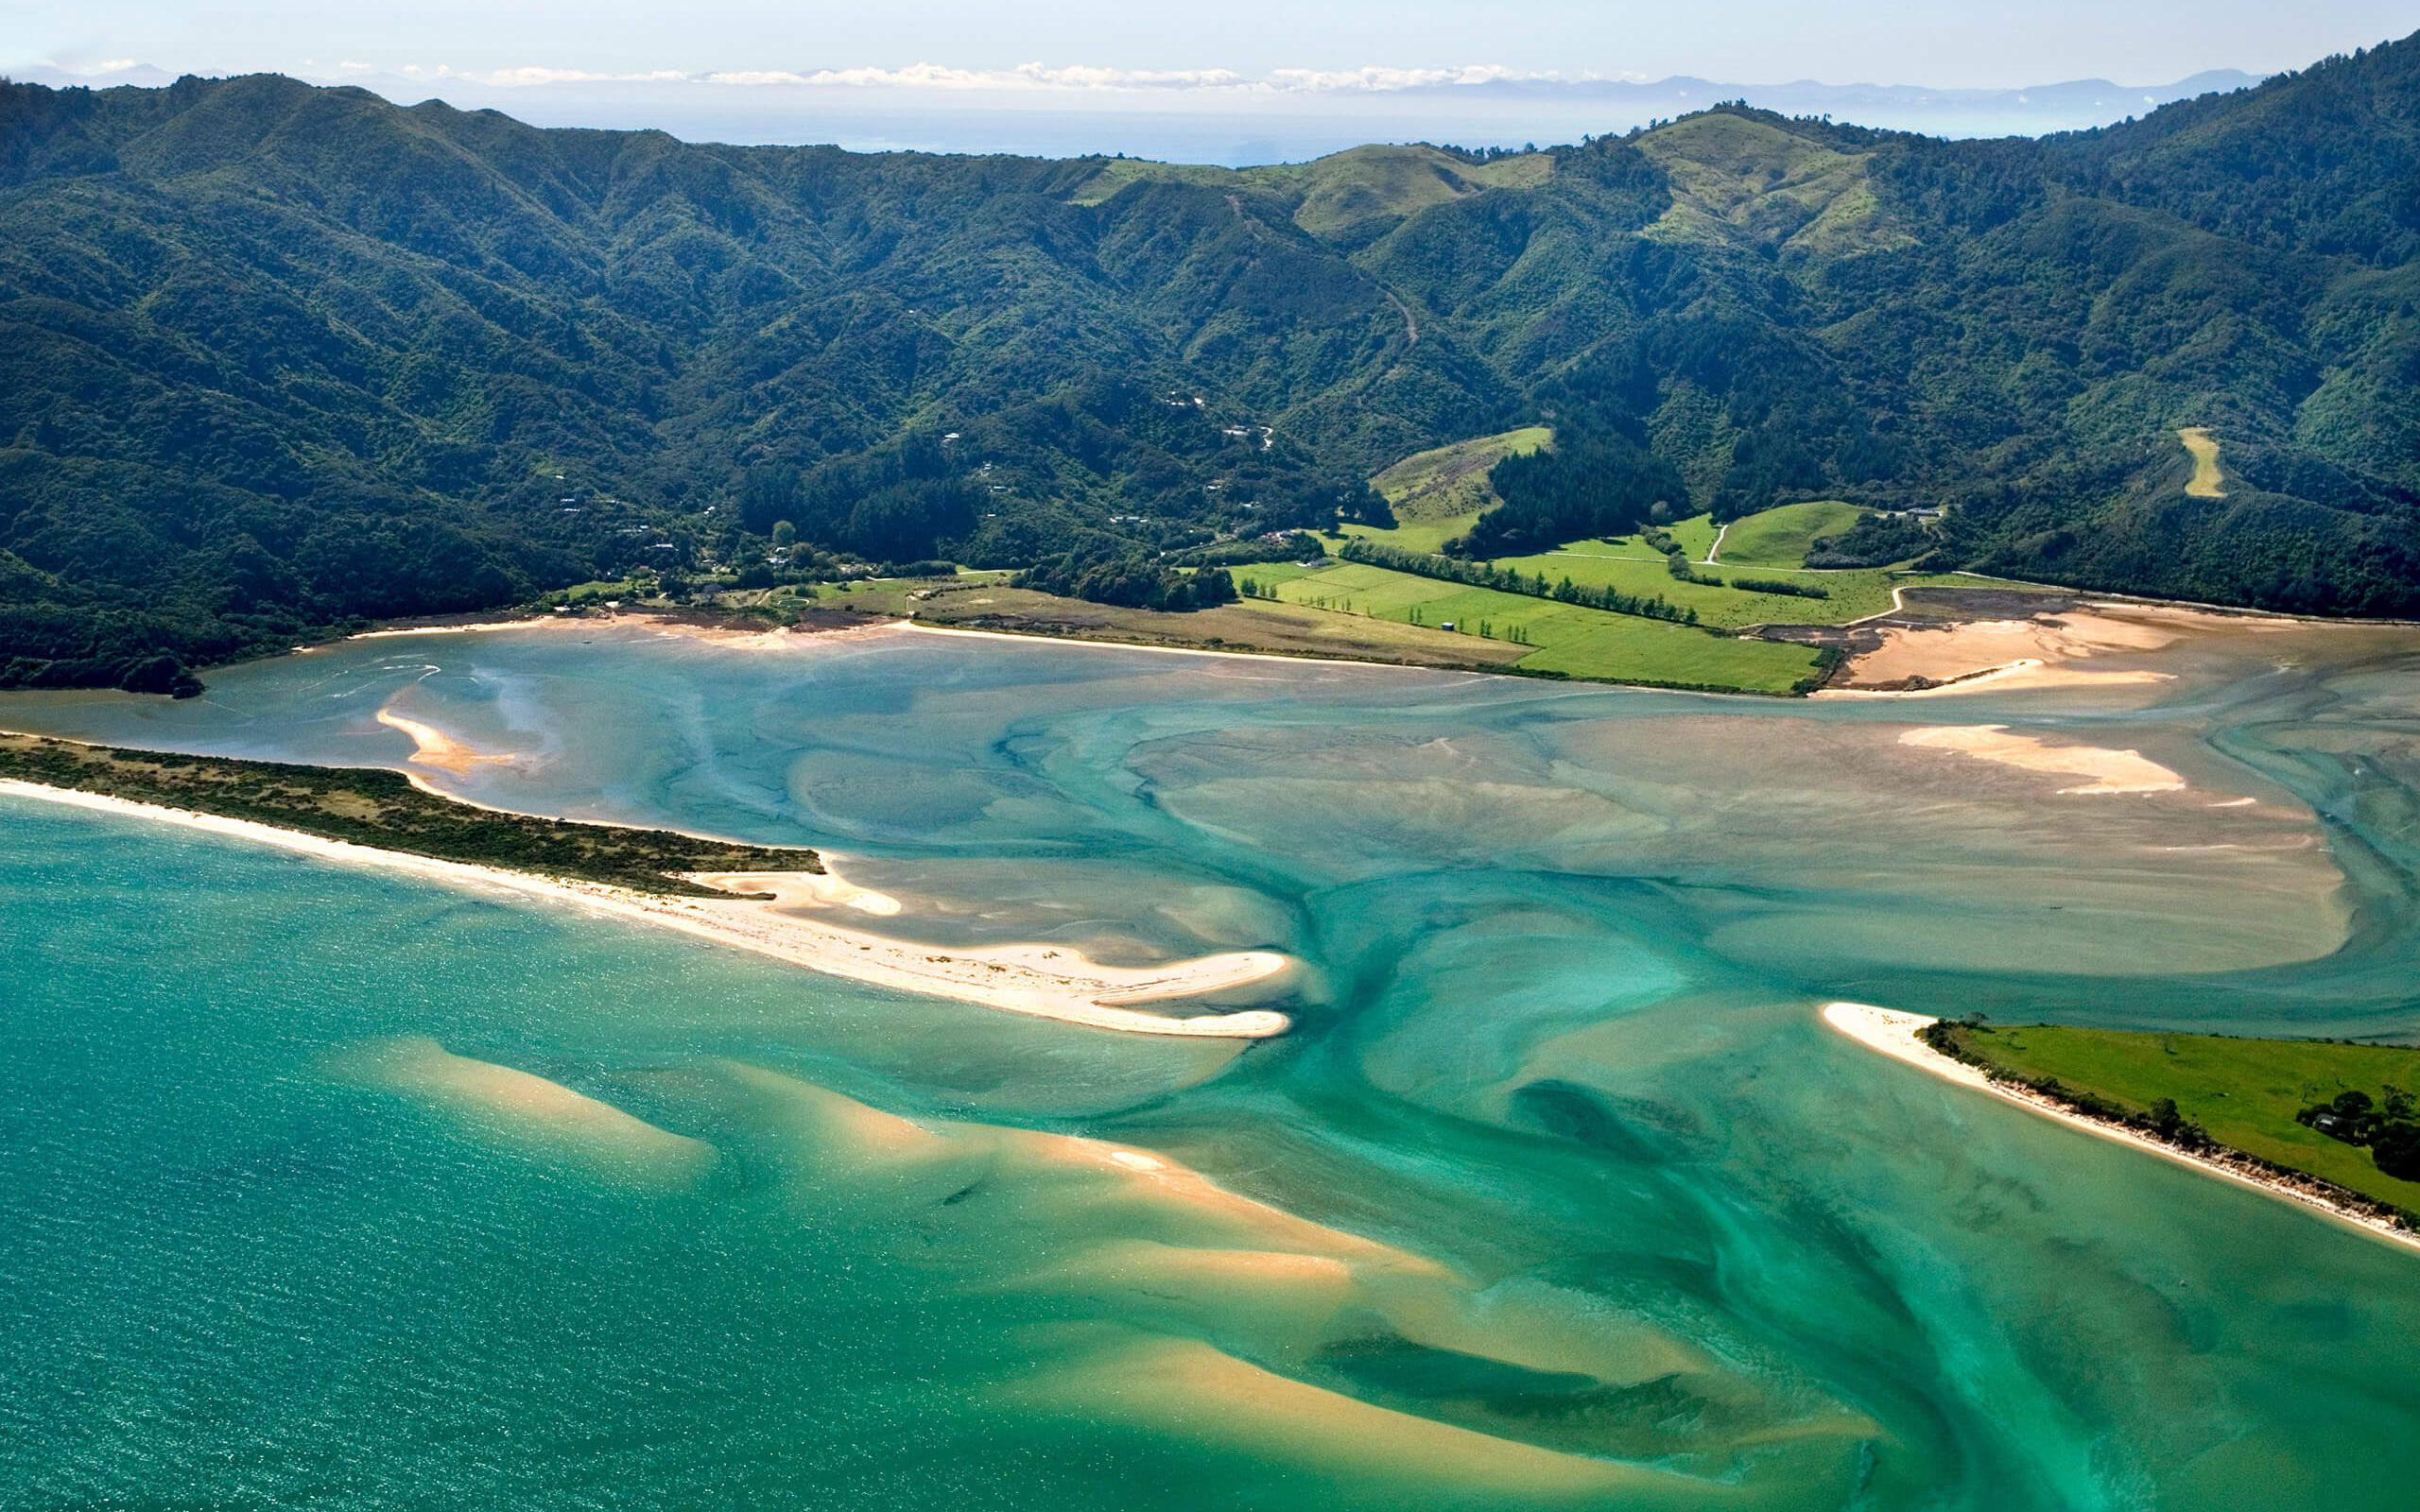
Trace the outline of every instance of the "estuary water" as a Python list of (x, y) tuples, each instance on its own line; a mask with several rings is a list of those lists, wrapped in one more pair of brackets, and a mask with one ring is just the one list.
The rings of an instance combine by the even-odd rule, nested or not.
[[(222, 672), (194, 702), (58, 694), (0, 698), (0, 727), (205, 753), (400, 766), (414, 751), (385, 708), (493, 757), (424, 776), (481, 803), (820, 847), (903, 908), (861, 926), (942, 945), (1049, 939), (1118, 962), (1272, 947), (1301, 964), (1230, 1002), (1284, 1007), (1295, 1031), (1252, 1046), (1115, 1034), (883, 991), (585, 913), (15, 799), (0, 812), (0, 1506), (1130, 1508), (1133, 1507), (2382, 1508), (2409, 1506), (2420, 1455), (2420, 1258), (2284, 1204), (2059, 1126), (1870, 1053), (1817, 1021), (1829, 998), (2004, 1019), (2405, 1040), (2420, 1037), (2413, 866), (2420, 860), (2420, 631), (2242, 627), (2104, 664), (2162, 670), (2169, 681), (1792, 703), (908, 633), (766, 646), (586, 625), (372, 640)], [(2175, 781), (2106, 793), (2090, 777), (1903, 737), (1918, 728), (1989, 726), (2060, 750), (2131, 750)]]

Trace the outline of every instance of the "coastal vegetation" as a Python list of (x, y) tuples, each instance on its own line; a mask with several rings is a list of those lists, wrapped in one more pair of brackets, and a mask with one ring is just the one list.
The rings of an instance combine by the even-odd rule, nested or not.
[[(1834, 536), (1835, 556), (2329, 614), (2420, 613), (2420, 352), (2409, 180), (2420, 39), (2095, 130), (2033, 141), (1948, 142), (1726, 107), (1641, 131), (1513, 155), (1375, 147), (1267, 170), (686, 144), (654, 131), (568, 131), (264, 76), (98, 92), (0, 83), (0, 683), (193, 692), (194, 670), (383, 618), (490, 610), (589, 580), (851, 577), (888, 561), (1018, 569), (1132, 553), (1150, 559), (1288, 530), (1389, 525), (1393, 489), (1425, 530), (1450, 519), (1475, 559), (1520, 558), (1704, 515), (1720, 524), (1789, 505), (1944, 512), (1926, 527), (1870, 515)], [(2225, 438), (2222, 491), (2179, 434)], [(1747, 537), (1720, 559), (1772, 568)], [(1391, 463), (1449, 451), (1391, 482)]]
[(2420, 1209), (2420, 1171), (2403, 1160), (2411, 1123), (2411, 1089), (2420, 1088), (2420, 1049), (2368, 1044), (2033, 1025), (2009, 1026), (1942, 1020), (1920, 1035), (1932, 1048), (2088, 1116), (2124, 1125), (2193, 1153), (2232, 1152), (2259, 1164), (2316, 1179), (2369, 1204), (2391, 1209), (2408, 1228)]
[(338, 841), (454, 862), (610, 885), (649, 893), (729, 897), (684, 879), (689, 873), (820, 872), (824, 868), (814, 850), (741, 844), (663, 831), (526, 816), (474, 806), (423, 790), (399, 772), (372, 768), (339, 768), (112, 747), (0, 731), (0, 779), (92, 793), (136, 802), (254, 822)]

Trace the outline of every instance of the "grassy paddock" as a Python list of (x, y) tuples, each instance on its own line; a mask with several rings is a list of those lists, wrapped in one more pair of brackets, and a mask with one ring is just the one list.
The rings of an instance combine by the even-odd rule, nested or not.
[(1837, 501), (1820, 501), (1781, 506), (1736, 520), (1723, 536), (1719, 561), (1727, 566), (1803, 569), (1807, 552), (1816, 540), (1846, 531), (1866, 510), (1858, 506)]
[(1292, 564), (1235, 570), (1238, 580), (1253, 579), (1274, 592), (1279, 601), (1350, 615), (1438, 627), (1452, 621), (1459, 636), (1527, 646), (1512, 663), (1514, 670), (1553, 673), (1590, 679), (1779, 694), (1797, 690), (1817, 675), (1821, 659), (1811, 646), (1737, 640), (1666, 622), (1429, 578), (1362, 563), (1340, 563), (1317, 569)]
[[(1718, 531), (1708, 515), (1695, 515), (1667, 527), (1704, 581), (1684, 582), (1671, 577), (1661, 553), (1635, 534), (1570, 542), (1552, 551), (1495, 559), (1495, 565), (1636, 595), (1663, 597), (1677, 607), (1697, 610), (1701, 624), (1724, 629), (1772, 624), (1838, 624), (1889, 611), (1894, 586), (1978, 586), (1980, 580), (1944, 575), (1910, 575), (1887, 568), (1809, 571), (1799, 566), (1811, 541), (1847, 527), (1861, 511), (1856, 505), (1825, 502), (1780, 507), (1735, 521), (1724, 540), (1720, 562), (1704, 564)], [(1435, 552), (1444, 540), (1465, 533), (1478, 515), (1408, 522), (1390, 531), (1350, 526), (1347, 533), (1372, 542), (1411, 551)], [(1828, 596), (1821, 599), (1730, 587), (1736, 578), (1784, 576), (1824, 587)]]
[(2139, 1114), (2166, 1097), (2218, 1143), (2407, 1210), (2420, 1211), (2420, 1185), (2379, 1173), (2367, 1149), (2335, 1141), (2295, 1122), (2299, 1109), (2354, 1089), (2381, 1100), (2388, 1084), (2420, 1092), (2420, 1049), (2307, 1041), (2118, 1031), (2061, 1026), (1985, 1027), (1953, 1025), (1950, 1032), (1961, 1048), (1980, 1061), (2017, 1079), (2052, 1078)]

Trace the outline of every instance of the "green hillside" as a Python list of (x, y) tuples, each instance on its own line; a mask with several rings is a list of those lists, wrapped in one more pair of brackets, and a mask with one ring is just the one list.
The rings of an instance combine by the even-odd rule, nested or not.
[[(1246, 558), (1283, 530), (1390, 522), (1370, 477), (1414, 454), (1549, 422), (1555, 442), (1458, 475), (1476, 554), (1524, 558), (1704, 514), (1719, 524), (1808, 501), (1946, 514), (1921, 533), (1869, 516), (1826, 561), (1961, 568), (2108, 589), (2338, 613), (2420, 613), (2420, 232), (2409, 179), (2420, 144), (2420, 42), (2405, 41), (2106, 129), (2039, 140), (1946, 142), (1725, 108), (1630, 134), (1513, 155), (1396, 146), (1244, 171), (1136, 163), (683, 144), (656, 131), (562, 130), (265, 76), (96, 92), (0, 84), (0, 683), (192, 688), (192, 669), (382, 616), (487, 609), (583, 580), (841, 577), (887, 563)], [(2183, 432), (2218, 438), (2223, 488), (2199, 475)]]

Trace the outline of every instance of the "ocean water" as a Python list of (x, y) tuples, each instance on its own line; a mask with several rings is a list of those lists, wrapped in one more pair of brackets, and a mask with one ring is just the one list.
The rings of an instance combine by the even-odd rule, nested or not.
[[(2420, 1259), (2293, 1208), (2051, 1125), (1839, 1040), (1814, 1011), (1831, 997), (1997, 1017), (2407, 1040), (2420, 1036), (2412, 904), (2420, 755), (2420, 634), (2347, 628), (2203, 635), (2148, 659), (2170, 682), (1876, 701), (1759, 702), (1443, 675), (901, 635), (759, 651), (631, 627), (372, 640), (225, 672), (193, 703), (59, 694), (0, 698), (0, 726), (199, 751), (366, 765), (410, 756), (385, 706), (505, 759), (432, 778), (480, 802), (817, 846), (907, 906), (873, 926), (938, 944), (1050, 938), (1116, 960), (1274, 946), (1304, 964), (1257, 996), (1295, 1015), (1294, 1034), (1250, 1047), (1115, 1035), (886, 992), (582, 913), (12, 799), (0, 811), (0, 1506), (2361, 1508), (2408, 1506), (2420, 1454)], [(2129, 796), (1898, 739), (1913, 725), (1978, 724), (2144, 754), (2187, 785)]]

